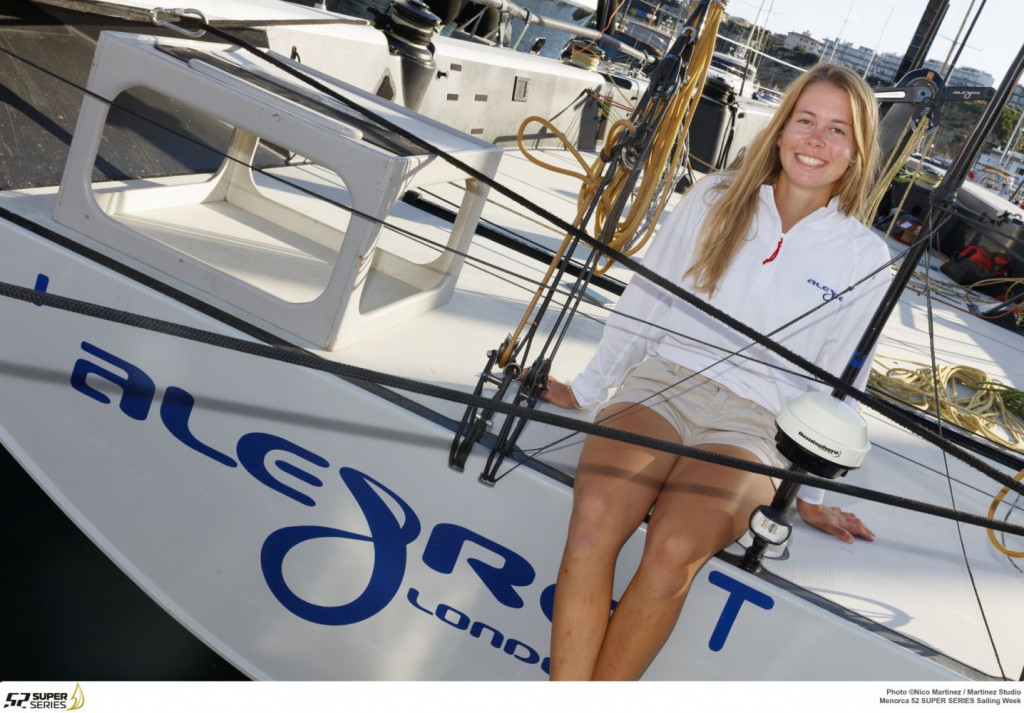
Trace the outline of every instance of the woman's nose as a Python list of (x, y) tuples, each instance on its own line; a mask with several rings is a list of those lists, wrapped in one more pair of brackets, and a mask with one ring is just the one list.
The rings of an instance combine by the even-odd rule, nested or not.
[(813, 127), (807, 137), (808, 141), (816, 145), (823, 145), (825, 142), (825, 137), (824, 130), (819, 127)]

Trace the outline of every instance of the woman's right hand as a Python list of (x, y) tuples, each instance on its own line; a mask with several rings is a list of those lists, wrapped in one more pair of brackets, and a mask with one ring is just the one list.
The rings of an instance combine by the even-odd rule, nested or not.
[(579, 409), (580, 407), (574, 394), (568, 384), (561, 382), (549, 375), (547, 381), (547, 388), (540, 393), (540, 398), (545, 401), (566, 409)]

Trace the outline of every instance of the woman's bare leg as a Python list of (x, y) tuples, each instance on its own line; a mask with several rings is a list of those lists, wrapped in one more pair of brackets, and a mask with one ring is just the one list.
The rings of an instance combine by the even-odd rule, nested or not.
[[(664, 644), (674, 627), (694, 575), (709, 558), (740, 536), (747, 528), (750, 514), (756, 506), (771, 501), (774, 490), (770, 480), (764, 476), (687, 458), (680, 458), (670, 474), (657, 500), (647, 531), (646, 543), (639, 567), (617, 607), (606, 632), (594, 672), (595, 680), (633, 680), (639, 678)], [(756, 460), (749, 452), (735, 446), (707, 445), (706, 450), (749, 460)]]
[[(620, 548), (648, 514), (678, 456), (592, 436), (585, 442), (574, 484), (573, 509), (555, 591), (551, 649), (551, 679), (556, 680), (589, 680), (592, 676), (608, 625), (615, 564)], [(599, 415), (606, 425), (678, 443), (679, 439), (673, 427), (660, 414), (640, 405), (615, 404)]]

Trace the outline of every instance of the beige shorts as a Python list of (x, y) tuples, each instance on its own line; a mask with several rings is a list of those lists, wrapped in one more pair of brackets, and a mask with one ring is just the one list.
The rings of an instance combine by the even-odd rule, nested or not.
[(775, 444), (775, 416), (761, 406), (708, 379), (680, 366), (655, 357), (650, 357), (630, 371), (620, 387), (602, 409), (621, 403), (640, 403), (661, 415), (675, 428), (685, 446), (697, 448), (709, 444), (731, 445), (745, 449), (754, 455), (761, 463), (786, 469), (791, 464), (777, 450)]

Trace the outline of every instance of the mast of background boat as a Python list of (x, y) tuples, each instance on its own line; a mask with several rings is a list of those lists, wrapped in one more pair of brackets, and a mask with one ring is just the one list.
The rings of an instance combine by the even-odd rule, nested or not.
[[(922, 238), (916, 241), (907, 252), (900, 267), (846, 368), (840, 378), (849, 383), (860, 373), (880, 334), (917, 266), (930, 241), (928, 237), (937, 207), (944, 212), (952, 211), (957, 191), (980, 153), (984, 142), (1000, 116), (1024, 70), (1024, 43), (981, 118), (956, 156), (942, 180), (932, 192), (930, 202), (933, 208), (927, 212), (921, 231)], [(754, 512), (766, 516), (770, 525), (788, 529), (790, 525), (783, 514), (792, 505), (800, 486), (792, 482), (781, 483), (770, 506)], [(760, 566), (761, 560), (769, 545), (780, 543), (770, 541), (752, 529), (753, 541), (742, 561), (743, 569), (755, 572)], [(831, 396), (841, 400), (844, 395), (835, 389)], [(806, 472), (794, 465), (790, 470)]]

